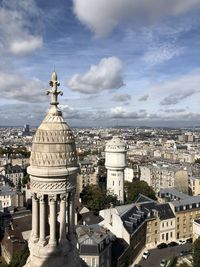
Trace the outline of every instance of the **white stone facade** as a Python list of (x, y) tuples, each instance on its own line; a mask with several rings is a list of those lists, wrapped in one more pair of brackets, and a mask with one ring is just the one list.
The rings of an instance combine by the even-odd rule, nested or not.
[(107, 190), (113, 194), (117, 196), (118, 200), (122, 203), (124, 203), (124, 170), (126, 166), (127, 165), (126, 160), (127, 147), (125, 143), (121, 141), (118, 137), (113, 137), (113, 139), (106, 144), (105, 155), (105, 166), (107, 170)]
[(50, 82), (51, 90), (47, 92), (51, 94), (51, 106), (46, 116), (36, 133), (33, 140), (30, 162), (28, 169), (30, 176), (32, 199), (32, 230), (29, 242), (30, 256), (27, 261), (26, 266), (31, 267), (51, 267), (55, 266), (60, 267), (64, 266), (71, 267), (82, 266), (76, 249), (76, 245), (74, 223), (75, 218), (74, 201), (76, 185), (76, 178), (78, 169), (75, 143), (73, 135), (68, 125), (64, 122), (61, 111), (58, 110), (57, 95), (62, 93), (56, 89), (59, 84), (56, 73), (54, 71)]

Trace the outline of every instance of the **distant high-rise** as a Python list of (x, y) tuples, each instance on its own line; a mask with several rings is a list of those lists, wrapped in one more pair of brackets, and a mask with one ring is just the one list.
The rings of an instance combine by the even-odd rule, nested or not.
[(75, 218), (74, 201), (76, 185), (76, 179), (78, 168), (75, 143), (73, 134), (69, 127), (64, 120), (61, 112), (58, 108), (57, 96), (63, 92), (57, 90), (59, 83), (57, 80), (57, 74), (53, 71), (50, 83), (52, 89), (46, 93), (51, 94), (51, 104), (48, 112), (42, 123), (37, 130), (33, 141), (30, 162), (28, 169), (30, 175), (32, 198), (32, 230), (29, 242), (30, 255), (25, 266), (30, 267), (75, 267), (82, 266), (76, 247), (75, 230)]
[(111, 141), (110, 141), (106, 144), (105, 155), (105, 166), (107, 170), (107, 190), (117, 196), (118, 200), (122, 203), (124, 203), (124, 170), (127, 164), (126, 162), (127, 146), (124, 142), (119, 139), (118, 137), (114, 136)]
[(25, 124), (23, 128), (22, 133), (23, 136), (30, 135), (30, 128), (28, 124)]

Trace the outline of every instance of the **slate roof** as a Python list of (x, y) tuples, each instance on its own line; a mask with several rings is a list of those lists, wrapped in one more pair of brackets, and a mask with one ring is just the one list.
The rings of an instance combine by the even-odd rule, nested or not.
[[(175, 218), (175, 216), (169, 204), (168, 203), (162, 204), (160, 204), (153, 200), (140, 194), (137, 199), (138, 200), (135, 200), (140, 202), (133, 203), (128, 205), (120, 206), (121, 207), (119, 215), (120, 216), (122, 221), (123, 221), (124, 226), (129, 233), (130, 234), (134, 233), (137, 228), (141, 225), (147, 220), (151, 220), (157, 216), (162, 220), (166, 220), (168, 219)], [(120, 207), (116, 207), (117, 211)]]
[(11, 187), (7, 185), (3, 185), (5, 186), (0, 186), (0, 196), (8, 195), (12, 196), (16, 194), (16, 189)]
[(142, 194), (139, 194), (135, 200), (134, 203), (138, 203), (147, 202), (151, 201), (149, 202), (153, 202), (155, 201), (150, 198)]
[[(110, 231), (97, 224), (88, 226), (83, 225), (76, 228), (77, 237), (78, 237), (79, 248), (80, 254), (89, 255), (97, 255), (99, 254), (101, 249), (100, 244), (102, 244), (104, 245), (103, 250), (109, 243), (110, 245), (111, 240), (113, 240), (114, 236)], [(93, 242), (93, 244), (85, 244), (85, 241), (89, 240), (87, 239), (91, 239)], [(106, 241), (107, 239), (108, 241), (108, 242)]]
[(159, 218), (162, 220), (166, 220), (168, 219), (175, 218), (175, 215), (172, 210), (169, 204), (167, 203), (165, 204), (163, 204), (157, 205), (156, 210), (158, 210), (159, 214)]
[(171, 196), (176, 198), (177, 199), (185, 199), (190, 197), (192, 197), (188, 195), (179, 191), (175, 188), (167, 188), (163, 189), (160, 189), (159, 195), (162, 197), (166, 197)]
[(173, 201), (172, 204), (176, 207), (182, 206), (185, 205), (189, 205), (196, 204), (200, 203), (200, 196), (191, 196), (188, 198), (176, 201)]

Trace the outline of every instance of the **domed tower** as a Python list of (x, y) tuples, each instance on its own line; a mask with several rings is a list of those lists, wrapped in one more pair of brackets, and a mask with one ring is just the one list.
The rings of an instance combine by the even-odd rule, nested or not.
[(75, 142), (73, 134), (69, 127), (64, 120), (61, 112), (58, 108), (57, 96), (63, 92), (56, 90), (59, 85), (56, 72), (53, 72), (50, 83), (51, 89), (46, 93), (51, 95), (51, 101), (49, 111), (41, 124), (37, 130), (33, 140), (30, 161), (30, 165), (27, 170), (30, 176), (32, 199), (32, 230), (29, 242), (30, 256), (27, 261), (26, 266), (31, 267), (61, 267), (65, 266), (68, 267), (82, 266), (76, 249), (74, 221), (75, 216), (74, 205), (74, 200), (76, 185), (76, 179), (78, 168)]
[(118, 200), (122, 203), (124, 203), (124, 170), (126, 166), (127, 145), (118, 138), (118, 137), (114, 136), (111, 141), (107, 142), (105, 150), (105, 166), (107, 170), (107, 190), (115, 195), (117, 195)]

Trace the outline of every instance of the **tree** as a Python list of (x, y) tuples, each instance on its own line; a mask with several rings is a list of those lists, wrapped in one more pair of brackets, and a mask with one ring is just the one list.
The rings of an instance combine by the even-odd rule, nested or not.
[(98, 160), (97, 165), (98, 166), (105, 166), (105, 158), (102, 158)]
[(28, 174), (26, 175), (22, 178), (22, 184), (23, 186), (29, 182), (30, 180), (30, 178)]
[(184, 262), (180, 264), (179, 267), (191, 267), (185, 262)]
[(200, 158), (197, 158), (195, 161), (195, 163), (200, 163)]
[(86, 207), (93, 211), (97, 212), (100, 210), (108, 208), (112, 205), (114, 206), (119, 205), (119, 200), (118, 202), (117, 197), (110, 194), (107, 194), (106, 190), (101, 188), (97, 185), (88, 185), (88, 186), (84, 188), (80, 195), (83, 204), (87, 206)]
[(11, 261), (9, 265), (9, 267), (23, 267), (25, 264), (30, 253), (29, 252), (28, 246), (26, 246), (24, 250), (16, 252), (13, 256)]
[(175, 267), (177, 262), (177, 257), (173, 257), (170, 261), (170, 264), (169, 262), (168, 267)]
[(21, 191), (22, 183), (21, 184), (21, 179), (20, 177), (18, 181), (17, 188), (20, 192)]
[(134, 201), (139, 194), (140, 193), (155, 200), (156, 200), (156, 197), (155, 193), (151, 187), (144, 181), (137, 180), (133, 180), (133, 182), (130, 182), (126, 181), (125, 184), (125, 190), (126, 194), (125, 195), (126, 197), (125, 202), (126, 204), (131, 203)]
[(200, 267), (200, 237), (198, 237), (193, 244), (193, 267)]

